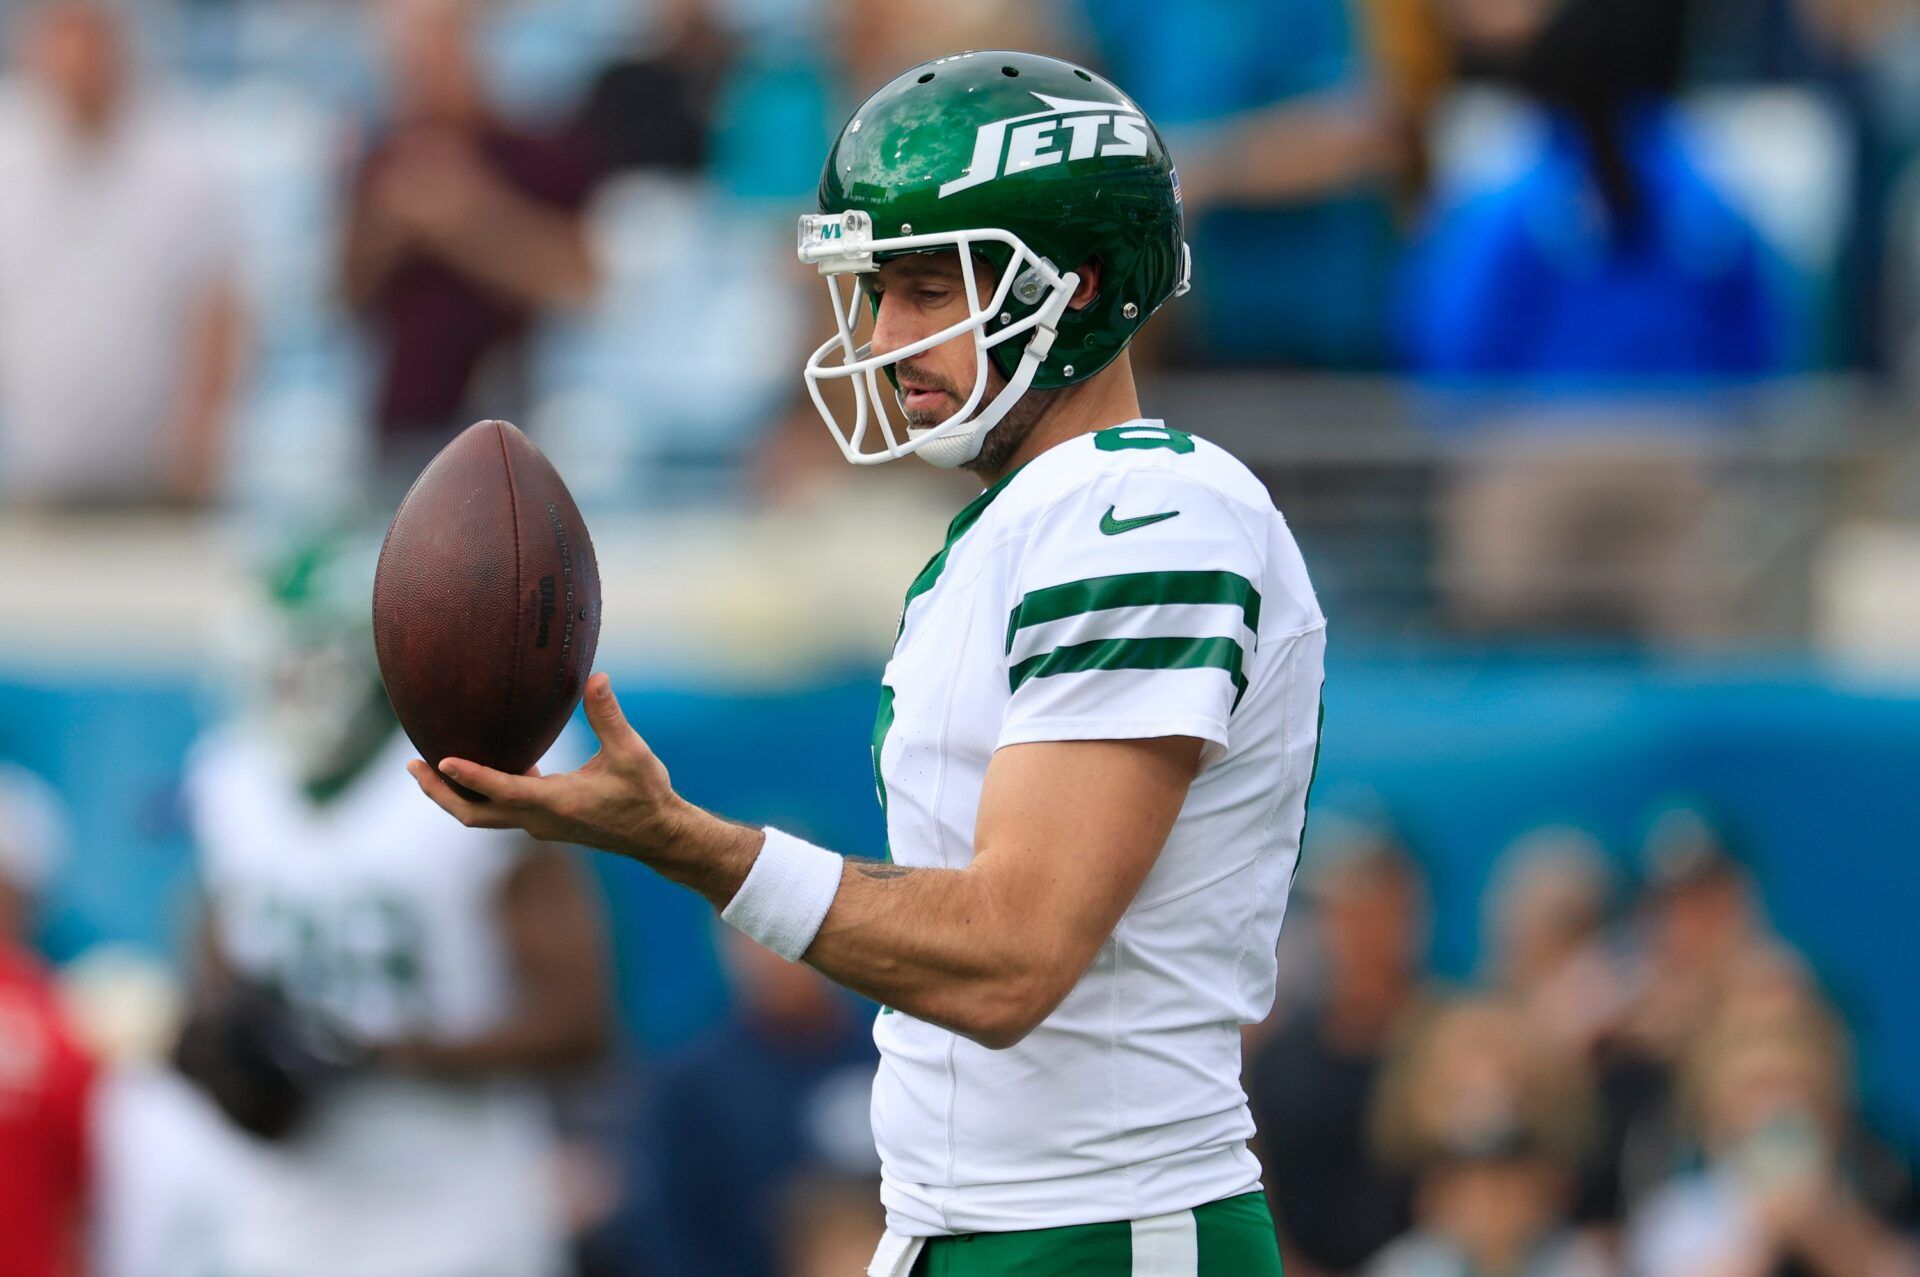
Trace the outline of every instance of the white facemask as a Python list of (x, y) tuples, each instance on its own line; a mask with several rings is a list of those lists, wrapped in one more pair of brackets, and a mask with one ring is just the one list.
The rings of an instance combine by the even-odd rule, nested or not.
[[(991, 229), (873, 239), (871, 219), (857, 209), (840, 215), (811, 215), (800, 218), (799, 257), (825, 276), (839, 332), (810, 355), (804, 373), (812, 400), (850, 463), (872, 465), (916, 453), (938, 468), (953, 469), (977, 458), (986, 435), (1026, 392), (1051, 349), (1058, 324), (1079, 284), (1078, 274), (1062, 273), (1009, 232)], [(842, 299), (839, 276), (870, 274), (877, 270), (876, 255), (952, 248), (961, 264), (969, 317), (905, 347), (876, 356), (855, 338), (863, 296), (857, 285)], [(970, 396), (948, 419), (930, 427), (907, 427), (905, 440), (897, 437), (880, 380), (880, 371), (965, 334), (971, 334), (977, 371)], [(1007, 385), (985, 405), (990, 349), (1030, 331), (1032, 335)], [(1013, 252), (988, 302), (980, 304), (974, 265), (975, 247), (996, 242)], [(854, 378), (855, 417), (850, 426), (840, 421), (821, 393), (821, 381)], [(1005, 309), (1010, 297), (1038, 309), (1015, 322)], [(871, 421), (879, 422), (880, 447), (867, 446)], [(839, 362), (826, 362), (836, 347), (842, 353)]]

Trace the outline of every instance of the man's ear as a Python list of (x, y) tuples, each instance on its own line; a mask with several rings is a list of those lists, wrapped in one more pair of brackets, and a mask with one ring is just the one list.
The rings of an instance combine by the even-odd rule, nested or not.
[(1098, 257), (1086, 259), (1075, 271), (1079, 276), (1079, 282), (1069, 304), (1069, 309), (1077, 311), (1085, 308), (1093, 302), (1099, 294), (1102, 281), (1102, 267)]

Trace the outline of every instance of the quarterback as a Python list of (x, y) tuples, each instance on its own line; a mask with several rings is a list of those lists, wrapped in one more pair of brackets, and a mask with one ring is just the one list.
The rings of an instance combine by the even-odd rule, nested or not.
[(888, 861), (851, 860), (773, 829), (746, 828), (688, 804), (621, 712), (604, 675), (589, 681), (586, 705), (602, 751), (578, 772), (515, 776), (448, 759), (445, 772), (493, 801), (467, 803), (421, 762), (416, 781), (459, 820), (618, 851), (705, 895), (733, 926), (881, 1003), (873, 1113), (889, 1228), (869, 1272), (887, 1277), (1073, 1273), (1271, 1277), (1280, 1270), (1240, 1083), (1240, 1025), (1263, 1018), (1274, 995), (1276, 949), (1317, 751), (1325, 624), (1291, 533), (1260, 482), (1231, 455), (1142, 414), (1126, 347), (1156, 309), (1185, 290), (1187, 263), (1177, 177), (1157, 132), (1135, 103), (1097, 74), (1023, 52), (974, 52), (915, 66), (858, 107), (826, 159), (819, 212), (801, 218), (799, 256), (826, 276), (838, 332), (807, 361), (806, 384), (851, 462), (907, 456), (972, 471), (988, 486), (953, 519), (945, 543), (909, 586), (874, 730), (872, 755), (891, 848)]

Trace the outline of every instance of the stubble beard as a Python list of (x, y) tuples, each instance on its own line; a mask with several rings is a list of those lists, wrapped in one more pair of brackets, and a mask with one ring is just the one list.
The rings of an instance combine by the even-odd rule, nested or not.
[(979, 454), (960, 468), (977, 474), (999, 473), (1004, 471), (1012, 458), (1033, 433), (1057, 392), (1030, 387), (1011, 407), (1006, 415), (984, 437)]

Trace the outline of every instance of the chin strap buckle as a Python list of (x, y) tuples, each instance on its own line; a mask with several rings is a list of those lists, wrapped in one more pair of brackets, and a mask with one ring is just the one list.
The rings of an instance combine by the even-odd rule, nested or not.
[(1058, 276), (1057, 268), (1049, 259), (1041, 258), (1038, 265), (1030, 266), (1017, 277), (1011, 289), (1012, 297), (1023, 305), (1032, 305), (1040, 299), (1045, 286), (1046, 275)]
[(1036, 366), (1047, 358), (1057, 336), (1058, 325), (1078, 287), (1080, 276), (1076, 273), (1070, 273), (1061, 278), (1053, 294), (1042, 307), (1036, 319), (1033, 333), (1023, 353), (1023, 358), (1032, 359)]

